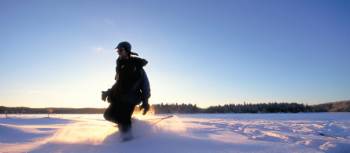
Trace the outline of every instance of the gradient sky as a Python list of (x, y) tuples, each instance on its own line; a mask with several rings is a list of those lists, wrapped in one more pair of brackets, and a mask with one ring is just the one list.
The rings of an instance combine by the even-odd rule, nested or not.
[(126, 40), (132, 43), (133, 49), (150, 62), (145, 68), (149, 76), (151, 84), (151, 103), (169, 102), (194, 103), (202, 107), (221, 104), (251, 102), (297, 102), (311, 104), (350, 99), (350, 1), (346, 0), (235, 0), (179, 0), (166, 2), (161, 0), (121, 1), (38, 0), (0, 0), (0, 72), (0, 105), (11, 106), (50, 107), (106, 107), (107, 103), (100, 101), (100, 92), (110, 87), (114, 82), (116, 53), (114, 49), (118, 42)]

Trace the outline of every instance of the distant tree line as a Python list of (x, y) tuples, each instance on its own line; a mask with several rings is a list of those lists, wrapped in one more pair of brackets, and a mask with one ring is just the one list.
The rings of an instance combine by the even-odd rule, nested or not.
[(307, 105), (295, 103), (263, 103), (255, 104), (246, 103), (242, 104), (229, 104), (209, 107), (206, 111), (208, 113), (288, 113), (307, 112), (312, 112), (312, 107), (311, 107)]
[(341, 101), (325, 103), (316, 105), (313, 106), (313, 110), (317, 112), (350, 112), (350, 100), (346, 101)]
[[(350, 112), (350, 100), (348, 101), (343, 101), (327, 103), (315, 105), (310, 105), (295, 103), (279, 103), (275, 102), (271, 103), (259, 103), (251, 104), (253, 103), (233, 104), (227, 104), (223, 105), (211, 106), (207, 108), (200, 108), (195, 104), (180, 104), (176, 103), (172, 104), (164, 104), (164, 103), (152, 105), (155, 113), (160, 114), (169, 113), (167, 114), (176, 113), (286, 113), (309, 112)], [(106, 110), (103, 108), (40, 108), (18, 107), (8, 107), (0, 106), (0, 114), (58, 114), (99, 114), (104, 112)]]
[(166, 104), (160, 103), (162, 104), (158, 104), (152, 105), (156, 114), (173, 113), (202, 113), (206, 112), (204, 110), (206, 109), (202, 109), (196, 106), (198, 105), (194, 104), (183, 104), (185, 103), (180, 104), (174, 103), (176, 104)]
[(105, 109), (103, 108), (38, 108), (20, 107), (8, 107), (0, 106), (0, 114), (46, 114), (50, 113), (59, 114), (94, 114), (103, 113)]
[(198, 108), (196, 105), (188, 104), (179, 104), (175, 103), (177, 104), (160, 104), (154, 105), (155, 113), (210, 113), (273, 113), (286, 112), (284, 113), (293, 112), (293, 113), (300, 112), (312, 112), (312, 107), (311, 107), (307, 105), (295, 103), (266, 103), (252, 104), (248, 103), (240, 104), (228, 104), (215, 106), (211, 106), (205, 109)]
[(171, 113), (287, 113), (310, 112), (350, 112), (350, 100), (348, 101), (344, 101), (325, 103), (326, 104), (311, 105), (296, 103), (279, 103), (275, 102), (267, 103), (259, 103), (251, 104), (253, 103), (233, 104), (229, 104), (213, 106), (204, 109), (200, 108), (195, 105), (191, 104), (162, 104), (164, 103), (153, 105), (156, 114)]

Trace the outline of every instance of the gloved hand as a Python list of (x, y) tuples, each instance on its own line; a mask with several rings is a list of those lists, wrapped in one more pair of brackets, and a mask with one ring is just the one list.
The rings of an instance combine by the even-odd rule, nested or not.
[(145, 115), (149, 110), (150, 106), (148, 102), (148, 100), (144, 100), (142, 103), (141, 107), (140, 105), (140, 110), (144, 109), (143, 110), (143, 113), (141, 114)]
[(109, 90), (105, 91), (102, 91), (101, 99), (104, 101), (106, 101), (107, 98), (109, 94)]

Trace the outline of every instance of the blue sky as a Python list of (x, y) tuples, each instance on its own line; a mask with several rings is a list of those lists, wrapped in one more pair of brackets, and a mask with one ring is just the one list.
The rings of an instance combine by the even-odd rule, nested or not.
[(23, 1), (1, 0), (0, 5), (0, 56), (0, 105), (11, 106), (52, 107), (104, 107), (108, 105), (100, 100), (100, 92), (110, 87), (113, 83), (116, 54), (114, 48), (118, 42), (126, 40), (132, 43), (133, 49), (150, 62), (145, 68), (150, 78), (152, 94), (151, 103), (165, 102), (194, 103), (202, 107), (227, 103), (260, 102), (297, 102), (311, 104), (350, 99), (350, 2), (345, 0), (310, 0), (306, 1), (296, 0), (283, 1), (275, 0), (224, 0), (220, 1), (208, 0), (193, 0), (163, 1), (159, 0), (141, 1), (71, 1), (67, 0), (57, 1), (39, 1), (35, 0)]

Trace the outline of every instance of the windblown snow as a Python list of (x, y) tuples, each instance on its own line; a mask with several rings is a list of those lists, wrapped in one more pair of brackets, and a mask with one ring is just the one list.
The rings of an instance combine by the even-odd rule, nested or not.
[(211, 114), (177, 115), (168, 119), (160, 120), (165, 115), (135, 116), (133, 123), (133, 132), (135, 139), (127, 142), (121, 142), (119, 135), (118, 128), (113, 124), (103, 120), (102, 115), (53, 115), (49, 118), (42, 115), (10, 115), (6, 118), (1, 115), (0, 122), (0, 153), (20, 153), (24, 152), (37, 153), (144, 153), (263, 153), (320, 153), (324, 152), (335, 153), (346, 153), (350, 152), (350, 113), (299, 113), (295, 114)]

